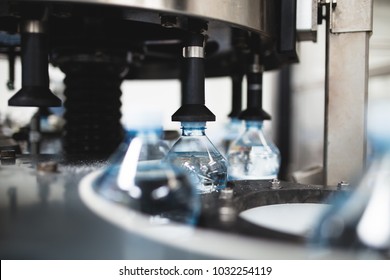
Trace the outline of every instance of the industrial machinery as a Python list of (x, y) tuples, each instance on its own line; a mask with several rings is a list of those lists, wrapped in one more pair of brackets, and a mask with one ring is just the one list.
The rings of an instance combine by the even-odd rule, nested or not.
[[(4, 259), (111, 259), (163, 258), (186, 259), (199, 258), (288, 259), (389, 257), (388, 252), (367, 255), (366, 251), (310, 247), (307, 232), (292, 233), (257, 225), (243, 218), (240, 213), (256, 207), (283, 204), (320, 204), (341, 192), (349, 192), (346, 182), (363, 170), (365, 159), (365, 123), (368, 69), (368, 41), (372, 27), (372, 0), (313, 1), (279, 0), (143, 0), (2, 0), (0, 4), (0, 55), (9, 61), (9, 88), (14, 87), (15, 57), (21, 57), (22, 83), (20, 90), (8, 100), (8, 106), (30, 106), (39, 108), (28, 127), (12, 136), (4, 135), (1, 140), (0, 191), (0, 256)], [(306, 184), (279, 179), (230, 181), (225, 189), (201, 195), (202, 209), (198, 224), (194, 226), (151, 224), (149, 220), (140, 214), (100, 197), (91, 187), (93, 180), (123, 139), (124, 133), (121, 123), (121, 83), (125, 80), (177, 79), (182, 81), (182, 105), (173, 116), (173, 121), (212, 121), (216, 118), (204, 102), (204, 77), (243, 77), (251, 66), (249, 57), (254, 53), (259, 57), (262, 71), (277, 70), (293, 63), (299, 63), (298, 41), (317, 41), (317, 27), (323, 20), (326, 25), (327, 46), (326, 105), (323, 177), (321, 184)], [(65, 125), (53, 134), (44, 133), (40, 127), (50, 108), (63, 106)], [(48, 64), (59, 68), (65, 75), (63, 101), (49, 89)], [(42, 153), (40, 148), (44, 141), (60, 140), (61, 146), (52, 154)], [(203, 95), (186, 95), (186, 90), (203, 91)], [(230, 102), (230, 96), (221, 94), (221, 102)], [(195, 58), (196, 63), (183, 63), (183, 58)], [(20, 147), (21, 142), (28, 143), (24, 153)]]

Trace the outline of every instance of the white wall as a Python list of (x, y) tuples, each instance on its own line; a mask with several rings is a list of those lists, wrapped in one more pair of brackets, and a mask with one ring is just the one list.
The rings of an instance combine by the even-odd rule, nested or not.
[(310, 42), (300, 42), (299, 51), (300, 62), (292, 67), (293, 74), (292, 75), (292, 109), (294, 117), (292, 131), (292, 162), (290, 166), (290, 171), (294, 171), (320, 165), (322, 165), (323, 153), (324, 121), (324, 104), (325, 52), (325, 30), (324, 25), (320, 25), (318, 31), (316, 43)]
[[(171, 116), (180, 106), (180, 82), (177, 80), (172, 80), (162, 81), (155, 80), (151, 81), (125, 81), (122, 85), (122, 110), (130, 110), (142, 106), (150, 106), (163, 111), (164, 118), (163, 123), (165, 129), (180, 129), (180, 123), (171, 121)], [(207, 133), (211, 139), (218, 139), (221, 127), (229, 120), (227, 116), (231, 110), (231, 80), (226, 76), (221, 78), (208, 78), (205, 82), (205, 99), (206, 105), (216, 116), (216, 122), (209, 122), (207, 125), (208, 128)], [(272, 114), (272, 102), (274, 94), (276, 72), (266, 72), (264, 79), (264, 106), (266, 110)], [(246, 107), (246, 88), (244, 79), (243, 84), (243, 107)], [(269, 122), (266, 127), (270, 126)]]

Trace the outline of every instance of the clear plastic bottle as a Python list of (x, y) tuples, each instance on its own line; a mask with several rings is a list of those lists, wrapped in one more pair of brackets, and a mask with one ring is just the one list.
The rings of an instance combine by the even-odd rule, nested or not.
[(95, 190), (106, 198), (153, 217), (153, 221), (165, 222), (172, 221), (190, 224), (196, 224), (200, 209), (200, 202), (194, 185), (185, 171), (163, 160), (167, 153), (168, 147), (161, 139), (162, 129), (159, 124), (161, 119), (148, 116), (144, 118), (135, 118), (126, 125), (127, 137), (111, 158), (111, 163), (94, 182)]
[(258, 120), (248, 120), (245, 122), (246, 128), (242, 135), (238, 138), (230, 145), (227, 158), (228, 158), (228, 172), (229, 180), (239, 180), (270, 179), (277, 178), (280, 166), (280, 154), (278, 149), (271, 141), (267, 140), (263, 132), (263, 122)]
[(188, 173), (196, 184), (198, 193), (208, 193), (225, 187), (227, 179), (227, 166), (225, 158), (221, 154), (215, 147), (208, 138), (205, 133), (206, 126), (206, 122), (182, 122), (182, 135), (170, 150), (167, 156), (167, 161), (186, 169)]
[(352, 185), (349, 190), (336, 194), (335, 198), (330, 201), (332, 207), (320, 218), (310, 239), (312, 245), (326, 248), (333, 247), (338, 247), (359, 252), (365, 256), (390, 258), (390, 130), (388, 125), (390, 121), (390, 101), (382, 101), (373, 103), (370, 107), (367, 124), (369, 141), (373, 150), (372, 160), (358, 182)]
[(229, 119), (228, 123), (224, 127), (222, 134), (222, 140), (220, 145), (220, 151), (225, 155), (227, 155), (230, 144), (235, 140), (242, 134), (243, 128), (243, 121), (239, 117), (242, 110), (242, 86), (243, 74), (236, 74), (231, 76), (232, 84), (232, 96), (231, 105), (232, 109), (229, 115), (228, 114)]
[(231, 118), (230, 118), (228, 123), (224, 126), (223, 132), (223, 138), (222, 138), (220, 151), (227, 155), (229, 148), (231, 144), (235, 140), (242, 134), (243, 130), (243, 121), (237, 118), (238, 117), (233, 117)]

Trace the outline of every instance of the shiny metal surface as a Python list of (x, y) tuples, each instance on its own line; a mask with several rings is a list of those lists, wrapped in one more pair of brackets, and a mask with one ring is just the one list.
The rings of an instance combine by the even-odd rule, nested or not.
[[(348, 1), (355, 7), (366, 7), (365, 16), (351, 20), (350, 14), (355, 10), (363, 11), (359, 9), (353, 9), (349, 6), (342, 5), (338, 2), (332, 14), (332, 22), (337, 24), (327, 34), (327, 54), (325, 90), (326, 92), (324, 156), (324, 184), (336, 186), (339, 181), (353, 182), (363, 170), (365, 164), (366, 148), (366, 114), (368, 87), (368, 76), (369, 40), (371, 30), (355, 32), (355, 23), (361, 18), (369, 22), (372, 15), (372, 5), (368, 5), (366, 0)], [(336, 29), (343, 32), (336, 33)], [(351, 26), (352, 30), (346, 27)]]
[(370, 33), (373, 29), (373, 0), (344, 0), (340, 1), (337, 1), (337, 5), (333, 12), (332, 19), (331, 29), (333, 33), (358, 32), (366, 31)]
[(325, 164), (325, 184), (330, 185), (337, 185), (338, 182), (343, 181), (353, 182), (356, 178), (364, 169), (366, 150), (366, 114), (368, 82), (368, 45), (369, 35), (365, 32), (354, 32), (356, 33), (333, 34), (329, 34), (329, 39), (328, 56), (329, 62), (328, 67), (326, 109), (326, 125), (324, 158)]
[[(156, 11), (163, 13), (170, 13), (189, 16), (199, 17), (206, 19), (220, 21), (250, 29), (258, 32), (265, 33), (269, 33), (269, 19), (267, 15), (267, 10), (272, 4), (272, 0), (211, 0), (151, 0), (65, 0), (40, 0), (34, 2), (58, 2), (77, 3), (122, 6), (124, 7)], [(27, 0), (13, 0), (16, 2), (30, 2)]]
[(0, 165), (0, 259), (215, 259), (354, 259), (360, 257), (359, 253), (335, 249), (309, 248), (299, 237), (257, 227), (237, 217), (240, 212), (254, 207), (278, 203), (319, 202), (333, 193), (334, 189), (281, 182), (282, 189), (271, 190), (271, 181), (237, 181), (232, 183), (232, 191), (217, 192), (203, 197), (204, 217), (197, 228), (174, 223), (162, 224), (155, 223), (147, 217), (120, 204), (112, 202), (99, 195), (93, 188), (91, 183), (104, 163), (97, 161), (85, 161), (81, 164), (65, 164), (60, 158), (40, 157), (41, 161), (56, 160), (59, 164), (57, 171), (44, 172), (35, 168), (31, 158), (19, 157), (13, 166)]
[(22, 32), (31, 33), (44, 33), (44, 25), (42, 21), (36, 20), (30, 20), (25, 22), (24, 21), (22, 28)]
[(190, 46), (188, 47), (184, 47), (183, 50), (183, 57), (188, 58), (204, 58), (204, 49), (203, 47), (195, 46)]
[(58, 172), (44, 172), (31, 168), (33, 164), (30, 159), (25, 157), (16, 159), (16, 164), (10, 166), (0, 165), (0, 259), (7, 259), (130, 259), (205, 259), (204, 255), (173, 248), (150, 240), (137, 234), (130, 234), (110, 223), (104, 221), (91, 212), (80, 200), (78, 193), (78, 183), (83, 176), (92, 170), (99, 168), (100, 163), (60, 165)]

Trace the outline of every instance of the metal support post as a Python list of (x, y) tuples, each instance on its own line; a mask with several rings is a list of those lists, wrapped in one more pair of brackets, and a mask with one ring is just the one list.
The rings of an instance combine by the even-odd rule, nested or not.
[(364, 170), (366, 151), (366, 114), (368, 83), (368, 75), (369, 39), (372, 29), (372, 20), (373, 0), (344, 0), (335, 2), (331, 0), (324, 1), (320, 0), (319, 4), (326, 5), (327, 15), (327, 30), (325, 100), (325, 123), (324, 156), (324, 185), (336, 185), (341, 181), (352, 181)]

